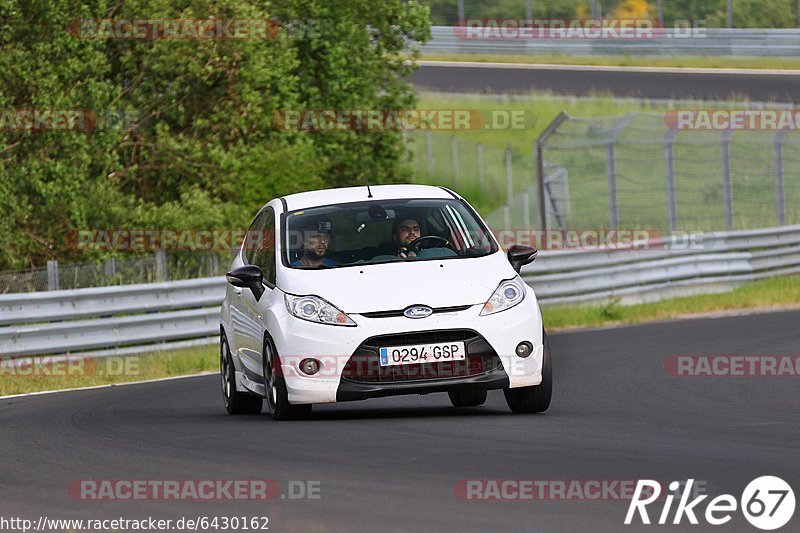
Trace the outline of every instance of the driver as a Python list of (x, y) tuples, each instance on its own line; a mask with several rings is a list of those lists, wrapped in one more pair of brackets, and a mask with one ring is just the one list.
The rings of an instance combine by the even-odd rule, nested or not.
[(412, 257), (416, 257), (416, 253), (408, 249), (408, 245), (421, 237), (421, 228), (419, 222), (413, 218), (398, 218), (394, 223), (393, 238), (394, 242), (397, 246), (397, 257), (403, 258)]

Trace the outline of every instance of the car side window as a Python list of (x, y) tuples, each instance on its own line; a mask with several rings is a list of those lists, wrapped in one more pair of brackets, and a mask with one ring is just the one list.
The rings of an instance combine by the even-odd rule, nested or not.
[(267, 207), (257, 216), (248, 233), (245, 244), (245, 261), (260, 268), (264, 275), (264, 281), (274, 286), (276, 282), (275, 214), (273, 208)]

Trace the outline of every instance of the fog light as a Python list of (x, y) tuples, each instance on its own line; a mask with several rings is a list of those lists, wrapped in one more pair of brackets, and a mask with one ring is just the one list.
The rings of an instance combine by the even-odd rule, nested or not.
[(516, 350), (516, 355), (522, 358), (526, 358), (533, 352), (533, 348), (532, 344), (526, 341), (523, 341), (517, 345)]
[(307, 375), (314, 375), (319, 371), (320, 367), (320, 363), (318, 360), (311, 358), (307, 358), (300, 361), (299, 367), (302, 372)]

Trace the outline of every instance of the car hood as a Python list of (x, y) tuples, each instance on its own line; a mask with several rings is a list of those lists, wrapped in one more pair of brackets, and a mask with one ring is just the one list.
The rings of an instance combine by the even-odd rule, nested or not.
[(288, 269), (283, 267), (278, 280), (278, 287), (285, 292), (298, 295), (315, 295), (320, 296), (345, 312), (356, 314), (370, 312), (401, 310), (412, 305), (426, 305), (433, 308), (481, 304), (488, 300), (500, 281), (517, 275), (502, 251), (487, 256), (477, 258), (415, 261), (314, 270)]

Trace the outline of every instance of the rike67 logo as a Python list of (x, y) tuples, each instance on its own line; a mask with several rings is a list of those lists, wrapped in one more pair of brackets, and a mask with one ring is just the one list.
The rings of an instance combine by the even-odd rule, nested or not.
[[(663, 525), (667, 524), (672, 513), (672, 505), (676, 495), (679, 499), (671, 524), (678, 525), (685, 517), (692, 526), (699, 524), (698, 515), (705, 519), (706, 523), (716, 526), (725, 524), (732, 520), (732, 514), (740, 508), (746, 519), (753, 526), (762, 530), (775, 530), (787, 524), (792, 518), (795, 508), (795, 495), (790, 485), (780, 478), (773, 476), (762, 476), (751, 481), (744, 490), (740, 500), (729, 494), (720, 495), (707, 502), (704, 513), (700, 513), (700, 505), (709, 495), (700, 495), (691, 500), (693, 479), (687, 480), (685, 490), (681, 490), (682, 483), (674, 481), (669, 484), (669, 493), (663, 500), (663, 507), (658, 518), (657, 524)], [(624, 522), (627, 526), (632, 524), (637, 513), (642, 524), (652, 524), (646, 507), (660, 499), (662, 490), (659, 482), (652, 480), (639, 480)]]

